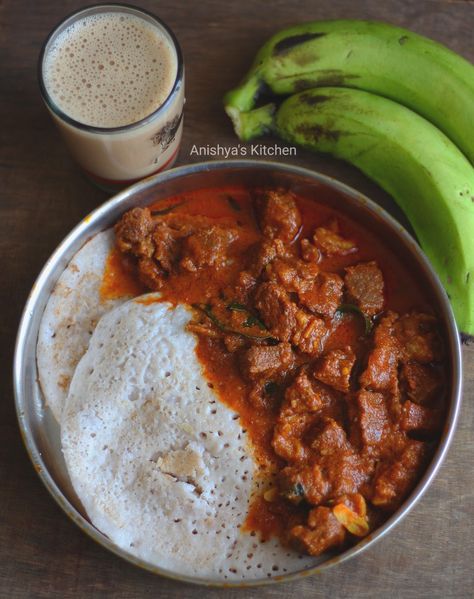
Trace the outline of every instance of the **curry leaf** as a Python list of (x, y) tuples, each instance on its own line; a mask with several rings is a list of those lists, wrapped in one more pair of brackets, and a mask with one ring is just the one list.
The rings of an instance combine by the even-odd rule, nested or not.
[(266, 394), (271, 395), (275, 395), (278, 390), (278, 386), (275, 382), (271, 381), (268, 381), (264, 386), (264, 390)]
[(235, 211), (239, 212), (241, 211), (241, 207), (237, 201), (232, 196), (228, 195), (227, 198), (227, 200), (231, 208)]
[(264, 323), (257, 317), (253, 314), (243, 305), (235, 301), (228, 304), (227, 309), (233, 311), (245, 313), (248, 315), (247, 320), (243, 324), (244, 327), (248, 328), (256, 326), (262, 331), (266, 331), (267, 329)]
[(172, 205), (160, 210), (152, 210), (151, 213), (152, 216), (160, 216), (168, 214), (177, 208), (185, 204), (187, 202), (184, 200), (180, 202)]
[(255, 316), (251, 314), (250, 314), (245, 322), (243, 326), (246, 327), (258, 326), (261, 330), (266, 330), (266, 328), (262, 321), (261, 321)]
[(294, 487), (294, 494), (298, 496), (304, 496), (305, 494), (304, 488), (302, 484), (298, 482), (297, 482)]
[(227, 305), (227, 309), (232, 311), (243, 312), (248, 312), (248, 310), (244, 305), (237, 302), (233, 301)]
[(220, 320), (214, 313), (210, 304), (193, 304), (193, 308), (197, 309), (203, 312), (211, 321), (216, 327), (222, 331), (227, 333), (240, 335), (251, 340), (266, 341), (270, 343), (278, 343), (278, 340), (270, 335), (263, 335), (261, 336), (248, 334), (230, 327), (225, 323)]
[(370, 317), (366, 314), (357, 306), (353, 304), (342, 304), (337, 308), (336, 312), (341, 314), (348, 313), (352, 313), (360, 315), (364, 321), (365, 329), (365, 334), (366, 336), (370, 334), (373, 328), (373, 323)]
[(298, 504), (302, 502), (305, 497), (305, 490), (303, 486), (300, 482), (297, 482), (284, 490), (281, 494), (293, 503)]

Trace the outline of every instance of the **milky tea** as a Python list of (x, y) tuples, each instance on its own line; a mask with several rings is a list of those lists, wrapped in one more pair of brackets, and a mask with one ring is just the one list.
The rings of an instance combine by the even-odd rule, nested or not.
[(184, 75), (180, 48), (172, 32), (154, 16), (131, 7), (112, 5), (102, 5), (85, 9), (74, 14), (56, 28), (46, 42), (40, 58), (40, 85), (44, 101), (74, 157), (90, 178), (99, 184), (110, 189), (115, 189), (171, 166), (176, 159), (181, 138), (184, 95)]

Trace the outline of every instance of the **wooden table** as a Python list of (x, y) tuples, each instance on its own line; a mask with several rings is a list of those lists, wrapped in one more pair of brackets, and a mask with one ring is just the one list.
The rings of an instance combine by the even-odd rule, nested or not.
[[(1, 130), (0, 243), (3, 275), (0, 290), (1, 313), (0, 326), (1, 341), (0, 468), (0, 596), (11, 599), (18, 597), (161, 597), (165, 598), (200, 597), (332, 597), (371, 598), (474, 597), (474, 465), (474, 348), (464, 347), (464, 402), (458, 430), (444, 466), (420, 504), (388, 537), (359, 557), (325, 573), (298, 582), (252, 590), (206, 590), (153, 576), (124, 562), (91, 541), (61, 511), (38, 480), (21, 442), (14, 410), (11, 369), (15, 333), (26, 296), (45, 260), (64, 236), (84, 215), (107, 198), (106, 194), (92, 187), (82, 176), (69, 157), (40, 100), (36, 78), (36, 61), (41, 44), (50, 29), (65, 15), (85, 4), (77, 1), (5, 0), (0, 7), (1, 23)], [(193, 144), (237, 144), (221, 105), (222, 94), (242, 76), (260, 44), (273, 32), (289, 24), (312, 19), (352, 17), (383, 19), (435, 38), (474, 61), (474, 2), (451, 0), (341, 0), (253, 2), (249, 0), (226, 3), (215, 0), (187, 2), (139, 0), (142, 6), (158, 13), (175, 30), (184, 50), (187, 82), (185, 132), (178, 164), (199, 160), (190, 154)], [(352, 167), (299, 150), (291, 162), (334, 175), (398, 213), (390, 199)]]

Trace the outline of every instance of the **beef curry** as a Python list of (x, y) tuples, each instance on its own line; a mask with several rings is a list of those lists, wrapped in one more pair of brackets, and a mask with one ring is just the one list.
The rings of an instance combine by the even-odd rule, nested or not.
[(241, 189), (202, 190), (126, 212), (115, 227), (117, 248), (110, 260), (103, 293), (114, 294), (114, 280), (122, 290), (127, 276), (135, 287), (138, 279), (145, 289), (161, 291), (163, 301), (193, 305), (195, 316), (188, 328), (198, 337), (197, 354), (210, 386), (214, 387), (221, 400), (238, 413), (261, 473), (244, 527), (264, 538), (277, 534), (283, 543), (313, 555), (352, 543), (375, 528), (403, 502), (421, 476), (437, 442), (443, 422), (446, 379), (443, 363), (443, 340), (429, 301), (413, 275), (374, 233), (322, 203), (279, 189)]

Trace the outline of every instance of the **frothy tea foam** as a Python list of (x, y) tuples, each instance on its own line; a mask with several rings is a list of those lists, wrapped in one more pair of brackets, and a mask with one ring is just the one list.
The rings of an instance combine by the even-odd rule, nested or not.
[(110, 12), (86, 16), (73, 23), (58, 35), (46, 54), (43, 65), (43, 78), (47, 90), (56, 105), (71, 118), (88, 125), (100, 127), (116, 127), (134, 123), (146, 117), (162, 105), (171, 91), (177, 75), (177, 59), (173, 47), (163, 33), (150, 23), (131, 14)]

